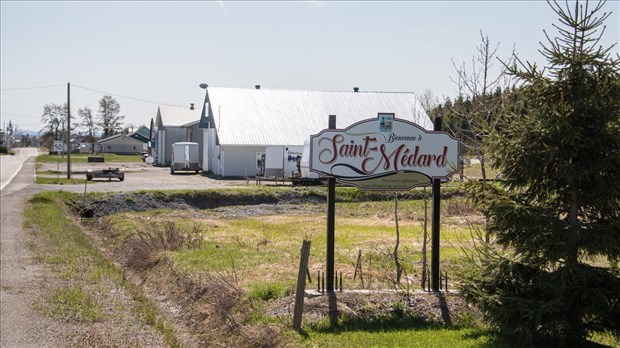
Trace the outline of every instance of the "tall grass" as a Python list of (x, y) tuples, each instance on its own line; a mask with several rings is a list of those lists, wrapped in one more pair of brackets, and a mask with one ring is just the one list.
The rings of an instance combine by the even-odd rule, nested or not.
[[(112, 261), (103, 256), (84, 232), (69, 216), (68, 208), (76, 198), (74, 194), (63, 192), (42, 192), (29, 200), (24, 211), (24, 225), (36, 236), (36, 242), (29, 244), (31, 250), (37, 254), (37, 258), (46, 264), (51, 272), (46, 277), (56, 277), (61, 280), (48, 285), (49, 291), (43, 293), (36, 307), (44, 314), (61, 319), (91, 324), (100, 321), (111, 320), (116, 322), (119, 318), (108, 318), (109, 314), (105, 307), (106, 297), (122, 286), (134, 298), (137, 312), (142, 313), (142, 317), (145, 322), (152, 325), (162, 333), (168, 346), (179, 347), (177, 334), (166, 320), (161, 319), (153, 302), (143, 296), (141, 290), (123, 280), (123, 271), (115, 266)], [(115, 347), (115, 337), (106, 337), (106, 342)]]

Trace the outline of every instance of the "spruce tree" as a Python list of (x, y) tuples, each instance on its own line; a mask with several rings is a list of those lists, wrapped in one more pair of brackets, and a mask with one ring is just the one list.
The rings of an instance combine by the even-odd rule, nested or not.
[(488, 228), (497, 240), (494, 245), (481, 244), (476, 254), (470, 256), (477, 265), (465, 272), (461, 292), (465, 298), (479, 307), (495, 327), (519, 343), (546, 342), (563, 345), (582, 345), (592, 332), (610, 332), (620, 338), (620, 273), (617, 268), (620, 257), (620, 87), (619, 58), (610, 54), (612, 47), (604, 48), (599, 45), (609, 13), (602, 13), (603, 1), (596, 4), (568, 3), (564, 7), (554, 2), (549, 4), (559, 17), (558, 37), (552, 38), (546, 33), (548, 41), (540, 50), (547, 62), (544, 69), (520, 61), (511, 67), (510, 72), (521, 83), (510, 99), (514, 102), (505, 111), (505, 123), (490, 137), (488, 151), (495, 167), (501, 170), (507, 179), (501, 187), (477, 182), (467, 186), (471, 199), (481, 207), (489, 222)]

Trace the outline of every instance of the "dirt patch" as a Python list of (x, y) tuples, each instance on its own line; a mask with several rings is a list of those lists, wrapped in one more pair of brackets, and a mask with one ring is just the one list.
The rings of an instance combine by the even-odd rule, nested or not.
[(84, 208), (92, 209), (95, 217), (102, 217), (118, 213), (147, 211), (159, 209), (178, 210), (202, 210), (209, 209), (226, 217), (235, 218), (252, 216), (282, 214), (298, 214), (325, 210), (324, 206), (317, 203), (324, 203), (324, 199), (316, 195), (298, 194), (294, 192), (284, 192), (276, 194), (270, 193), (246, 195), (229, 195), (216, 191), (199, 191), (193, 192), (189, 191), (184, 193), (138, 192), (125, 192), (87, 195), (86, 199), (77, 199), (74, 203), (74, 209), (77, 214)]
[[(141, 211), (146, 211), (158, 209), (183, 210), (214, 210), (230, 218), (275, 214), (295, 214), (311, 212), (320, 212), (325, 210), (326, 198), (324, 191), (316, 190), (292, 189), (284, 189), (275, 191), (239, 191), (231, 194), (224, 191), (214, 190), (200, 190), (180, 192), (150, 191), (126, 192), (110, 192), (103, 194), (87, 195), (86, 200), (79, 199), (75, 204), (76, 213), (86, 207), (92, 209), (96, 218), (122, 212)], [(367, 193), (348, 197), (346, 201), (385, 201), (387, 196), (374, 193)], [(413, 190), (408, 196), (403, 196), (402, 199), (413, 199), (421, 194)], [(447, 192), (444, 196), (449, 197), (456, 196), (455, 192)]]
[[(416, 318), (421, 322), (429, 325), (450, 326), (458, 324), (467, 316), (473, 315), (475, 318), (481, 315), (454, 293), (440, 293), (417, 291), (412, 293), (391, 291), (376, 291), (349, 291), (320, 294), (313, 292), (304, 300), (304, 321), (311, 323), (329, 317), (331, 308), (335, 308), (340, 316), (365, 320), (370, 322), (379, 318), (397, 315), (403, 317), (407, 316)], [(295, 296), (291, 295), (270, 303), (266, 310), (266, 315), (271, 316), (292, 318), (294, 307)]]

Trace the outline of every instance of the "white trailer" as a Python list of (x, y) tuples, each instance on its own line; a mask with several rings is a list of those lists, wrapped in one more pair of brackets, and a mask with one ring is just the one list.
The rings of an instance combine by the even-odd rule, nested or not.
[(170, 169), (172, 175), (177, 171), (193, 171), (197, 174), (200, 170), (199, 144), (194, 142), (179, 142), (172, 144), (172, 155)]
[(294, 174), (291, 179), (293, 186), (302, 185), (318, 185), (322, 183), (321, 177), (315, 172), (310, 171), (310, 166), (309, 162), (310, 158), (310, 141), (308, 138), (304, 143), (301, 156), (299, 162), (299, 168)]

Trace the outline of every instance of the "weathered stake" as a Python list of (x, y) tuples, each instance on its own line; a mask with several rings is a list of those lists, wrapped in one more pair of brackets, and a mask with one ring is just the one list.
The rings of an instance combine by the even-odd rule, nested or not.
[(293, 323), (293, 327), (298, 330), (301, 329), (301, 325), (305, 292), (305, 285), (310, 249), (311, 241), (308, 240), (304, 240), (301, 250), (301, 256), (298, 275), (295, 301)]
[(321, 273), (319, 269), (317, 272), (317, 292), (320, 292), (321, 290)]

